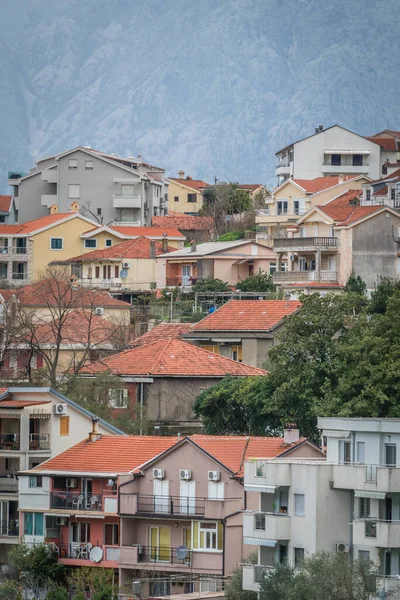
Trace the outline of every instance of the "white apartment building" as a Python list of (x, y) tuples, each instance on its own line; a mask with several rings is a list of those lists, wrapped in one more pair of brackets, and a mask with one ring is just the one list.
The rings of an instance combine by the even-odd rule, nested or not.
[(371, 138), (366, 138), (338, 125), (334, 125), (325, 129), (321, 125), (315, 129), (315, 133), (310, 136), (289, 144), (277, 152), (276, 177), (279, 186), (288, 178), (297, 179), (313, 179), (318, 177), (334, 175), (366, 175), (374, 179), (381, 177), (383, 165), (388, 162), (397, 162), (397, 149), (389, 149), (382, 146), (379, 140), (375, 141)]
[[(18, 509), (18, 473), (34, 467), (53, 456), (55, 456), (86, 438), (92, 427), (93, 414), (58, 392), (49, 388), (15, 387), (0, 389), (0, 568), (7, 564), (7, 555), (10, 544), (19, 544), (20, 520)], [(99, 431), (109, 435), (123, 435), (123, 432), (100, 418), (98, 425)], [(28, 504), (34, 502), (34, 490), (28, 486), (25, 491)], [(39, 531), (40, 522), (36, 526)]]
[(398, 467), (400, 447), (400, 419), (318, 418), (318, 426), (321, 431), (321, 438), (327, 450), (326, 460), (299, 461), (278, 459), (272, 460), (255, 459), (246, 463), (244, 481), (246, 492), (258, 494), (258, 510), (247, 510), (244, 515), (244, 544), (258, 545), (258, 565), (243, 566), (243, 589), (257, 591), (264, 572), (287, 560), (294, 565), (300, 564), (305, 555), (323, 551), (351, 552), (354, 559), (368, 559), (374, 561), (379, 570), (378, 587), (386, 591), (400, 590), (400, 471)]

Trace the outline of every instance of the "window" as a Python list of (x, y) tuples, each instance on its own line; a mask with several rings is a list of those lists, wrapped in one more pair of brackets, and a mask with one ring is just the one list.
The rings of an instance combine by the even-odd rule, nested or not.
[(269, 274), (271, 275), (277, 272), (277, 266), (275, 262), (270, 262), (269, 267)]
[(95, 278), (98, 279), (100, 278), (100, 268), (101, 267), (97, 266), (95, 268)]
[(69, 416), (60, 416), (60, 436), (65, 436), (69, 435)]
[(29, 487), (32, 488), (41, 488), (42, 486), (42, 476), (31, 476), (29, 479)]
[(341, 155), (339, 154), (332, 154), (331, 157), (331, 165), (334, 166), (340, 166), (341, 164)]
[(285, 199), (284, 201), (278, 201), (277, 204), (277, 215), (287, 215), (288, 211), (288, 203)]
[(385, 466), (396, 466), (396, 444), (385, 444)]
[(44, 513), (24, 513), (24, 534), (27, 535), (44, 536)]
[(225, 484), (222, 482), (214, 482), (210, 481), (208, 484), (208, 499), (211, 500), (223, 500), (224, 498)]
[(68, 168), (71, 170), (77, 170), (78, 166), (78, 160), (76, 159), (69, 159), (68, 162)]
[(119, 267), (118, 265), (114, 267), (114, 277), (117, 278), (119, 277)]
[(297, 568), (301, 566), (304, 561), (304, 548), (294, 548), (294, 564), (295, 568)]
[(171, 588), (170, 581), (163, 579), (159, 581), (150, 582), (150, 597), (161, 597), (170, 596)]
[(391, 200), (393, 200), (394, 201), (396, 197), (396, 190), (393, 186), (391, 189), (390, 195), (391, 193)]
[(234, 360), (238, 362), (242, 362), (242, 346), (240, 345), (234, 345), (236, 346), (232, 346), (232, 352), (231, 356), (232, 360)]
[(50, 249), (53, 250), (63, 250), (63, 238), (50, 238)]
[(361, 464), (365, 464), (365, 442), (357, 442), (357, 463)]
[(97, 214), (99, 217), (102, 213), (102, 209), (101, 208), (97, 208)]
[(366, 201), (370, 201), (371, 199), (371, 190), (369, 189), (368, 188), (365, 192), (365, 197)]
[(254, 521), (254, 526), (255, 530), (265, 530), (265, 514), (257, 513), (259, 514), (255, 514)]
[(97, 248), (97, 239), (86, 239), (85, 238), (84, 243), (85, 248)]
[(217, 592), (217, 580), (213, 578), (206, 579), (208, 578), (205, 577), (201, 577), (200, 580), (200, 592)]
[(358, 553), (358, 558), (359, 560), (368, 561), (370, 560), (370, 552), (365, 550), (359, 550)]
[(90, 523), (76, 523), (72, 524), (72, 543), (86, 543), (90, 542)]
[(351, 463), (351, 445), (350, 441), (339, 440), (339, 463), (342, 464), (346, 464)]
[(294, 214), (296, 215), (300, 215), (300, 201), (298, 200), (294, 200), (293, 203)]
[(109, 389), (109, 406), (113, 408), (127, 408), (128, 404), (128, 389)]
[(303, 494), (294, 494), (295, 515), (298, 516), (304, 516), (305, 512), (305, 495)]
[(105, 541), (105, 545), (119, 545), (119, 525), (117, 524), (105, 524), (105, 535), (104, 537)]
[(85, 169), (88, 170), (93, 170), (94, 166), (94, 165), (93, 161), (85, 161)]
[(213, 522), (196, 522), (192, 522), (192, 534), (193, 550), (211, 551), (218, 551), (222, 550), (223, 540), (223, 527), (221, 523)]
[(174, 196), (174, 202), (179, 202), (179, 196)]
[(368, 518), (370, 515), (370, 498), (360, 498), (360, 517), (363, 518)]
[(108, 238), (106, 238), (105, 241), (105, 247), (111, 247), (112, 245), (112, 239)]
[(121, 195), (124, 196), (133, 196), (134, 194), (134, 185), (128, 184), (122, 184), (121, 187)]
[(184, 527), (183, 530), (183, 545), (190, 549), (192, 548), (191, 535), (191, 528), (187, 527)]
[(0, 223), (5, 223), (6, 218), (5, 215), (0, 215)]
[(187, 196), (187, 202), (190, 203), (196, 203), (197, 201), (197, 194), (189, 193)]
[(69, 184), (68, 189), (68, 197), (72, 199), (75, 198), (79, 199), (80, 197), (80, 185), (78, 184)]
[(305, 258), (300, 258), (299, 261), (299, 271), (307, 271), (308, 267), (307, 262)]
[(328, 271), (332, 271), (331, 272), (336, 270), (336, 257), (334, 256), (332, 257), (328, 257)]
[(354, 154), (352, 158), (352, 162), (353, 166), (362, 166), (363, 164), (363, 158), (362, 154)]

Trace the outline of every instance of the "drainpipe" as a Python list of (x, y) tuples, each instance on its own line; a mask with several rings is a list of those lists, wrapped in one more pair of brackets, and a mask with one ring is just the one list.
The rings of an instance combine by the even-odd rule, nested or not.
[(144, 387), (144, 383), (142, 382), (140, 382), (140, 436), (144, 435), (143, 434), (143, 405)]

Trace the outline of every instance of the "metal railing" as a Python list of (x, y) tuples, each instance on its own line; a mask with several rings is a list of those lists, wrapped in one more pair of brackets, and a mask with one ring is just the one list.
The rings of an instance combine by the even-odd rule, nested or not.
[(23, 280), (28, 279), (28, 277), (27, 273), (17, 273), (13, 272), (12, 275), (12, 279), (15, 280)]
[(0, 435), (0, 450), (20, 450), (20, 435), (16, 433), (5, 433)]
[(29, 434), (29, 449), (33, 450), (50, 449), (50, 433), (39, 433), (37, 434)]
[(264, 209), (256, 209), (256, 216), (291, 216), (295, 217), (304, 215), (309, 211), (305, 208), (293, 209), (279, 209), (275, 208), (271, 209), (268, 208)]
[(195, 283), (197, 278), (196, 277), (184, 276), (168, 277), (167, 275), (166, 281), (166, 285), (169, 286), (190, 286), (194, 283)]
[(121, 278), (112, 278), (108, 279), (94, 278), (79, 278), (78, 280), (81, 285), (85, 287), (109, 288), (111, 287), (120, 288), (122, 287), (122, 282)]
[(9, 254), (27, 254), (27, 249), (26, 247), (14, 246), (0, 246), (0, 255)]
[(274, 282), (290, 283), (317, 282), (330, 282), (334, 283), (338, 282), (339, 278), (339, 273), (336, 271), (321, 271), (312, 270), (308, 271), (297, 271), (275, 272), (273, 275)]
[(50, 494), (50, 508), (55, 509), (67, 509), (89, 511), (102, 511), (103, 507), (102, 496), (99, 494), (95, 494), (89, 493), (85, 494), (81, 492), (55, 491)]
[(281, 247), (292, 248), (317, 247), (337, 247), (338, 243), (338, 237), (298, 237), (296, 238), (274, 238), (274, 246)]
[[(358, 167), (362, 167), (369, 166), (369, 162), (364, 162), (363, 160), (361, 164), (354, 164), (352, 160), (348, 161), (342, 159), (339, 164), (332, 163), (332, 161), (328, 159), (324, 159), (323, 164), (325, 166), (329, 166), (336, 167), (340, 168), (341, 166), (348, 167), (354, 167), (355, 169)], [(340, 154), (340, 152), (337, 153)]]
[(14, 520), (8, 520), (10, 521), (4, 520), (0, 521), (0, 535), (2, 536), (6, 536), (15, 537), (19, 535), (19, 523), (18, 519)]
[(194, 498), (179, 496), (163, 496), (139, 494), (137, 501), (137, 513), (152, 514), (162, 514), (187, 516), (196, 515), (203, 516), (205, 511), (205, 498)]
[(139, 546), (137, 548), (138, 563), (167, 563), (173, 565), (191, 565), (192, 559), (192, 552), (189, 550), (185, 558), (179, 558), (177, 555), (177, 548), (162, 546)]

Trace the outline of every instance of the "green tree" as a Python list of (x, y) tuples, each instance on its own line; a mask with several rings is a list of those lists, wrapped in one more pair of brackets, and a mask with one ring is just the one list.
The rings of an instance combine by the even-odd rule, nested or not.
[(256, 274), (249, 277), (238, 282), (237, 288), (244, 292), (269, 292), (275, 291), (276, 287), (273, 281), (272, 275), (260, 269)]
[(361, 560), (352, 561), (349, 554), (322, 552), (305, 558), (301, 569), (294, 569), (287, 564), (278, 566), (276, 570), (266, 572), (260, 587), (260, 600), (370, 600), (376, 593), (376, 568), (372, 562)]
[(369, 305), (369, 312), (374, 313), (383, 314), (386, 310), (387, 304), (391, 296), (400, 290), (400, 282), (389, 278), (381, 278), (378, 284), (375, 289), (371, 294), (371, 301)]
[(203, 195), (204, 201), (203, 206), (200, 212), (203, 216), (212, 216), (214, 220), (216, 231), (218, 235), (225, 233), (233, 216), (241, 214), (249, 210), (251, 206), (251, 198), (249, 193), (239, 188), (237, 184), (233, 183), (221, 183), (221, 184), (210, 186), (204, 190)]
[(49, 586), (55, 582), (60, 581), (64, 570), (64, 566), (58, 563), (58, 557), (54, 550), (48, 545), (40, 544), (30, 547), (25, 544), (21, 544), (11, 549), (8, 554), (8, 558), (12, 568), (15, 568), (18, 572), (24, 589), (31, 592), (34, 597), (39, 597), (48, 590)]
[(220, 292), (231, 291), (229, 285), (225, 282), (219, 279), (214, 279), (206, 278), (204, 279), (199, 279), (196, 283), (192, 285), (192, 290), (194, 293), (199, 292)]
[(0, 600), (22, 600), (22, 598), (18, 583), (12, 580), (7, 580), (0, 583)]
[(90, 590), (91, 600), (116, 600), (118, 596), (117, 590), (117, 586), (114, 581), (114, 573), (112, 569), (108, 569), (91, 567), (81, 567), (81, 568), (73, 570), (68, 578), (68, 583), (76, 592), (75, 600), (83, 600), (87, 597), (86, 595)]
[(218, 237), (217, 241), (222, 242), (231, 241), (235, 241), (241, 239), (243, 239), (245, 234), (244, 231), (230, 231)]
[(68, 590), (64, 587), (60, 585), (56, 584), (52, 585), (46, 597), (46, 600), (69, 600), (69, 595)]
[(359, 275), (351, 275), (348, 280), (343, 290), (348, 293), (354, 293), (364, 295), (366, 292), (367, 287), (365, 283)]
[[(243, 567), (244, 566), (240, 565), (233, 570), (229, 579), (225, 586), (225, 600), (257, 600), (257, 592), (247, 591), (242, 589), (243, 581), (242, 582), (243, 574)], [(251, 554), (244, 562), (244, 564), (257, 564), (257, 551)]]

